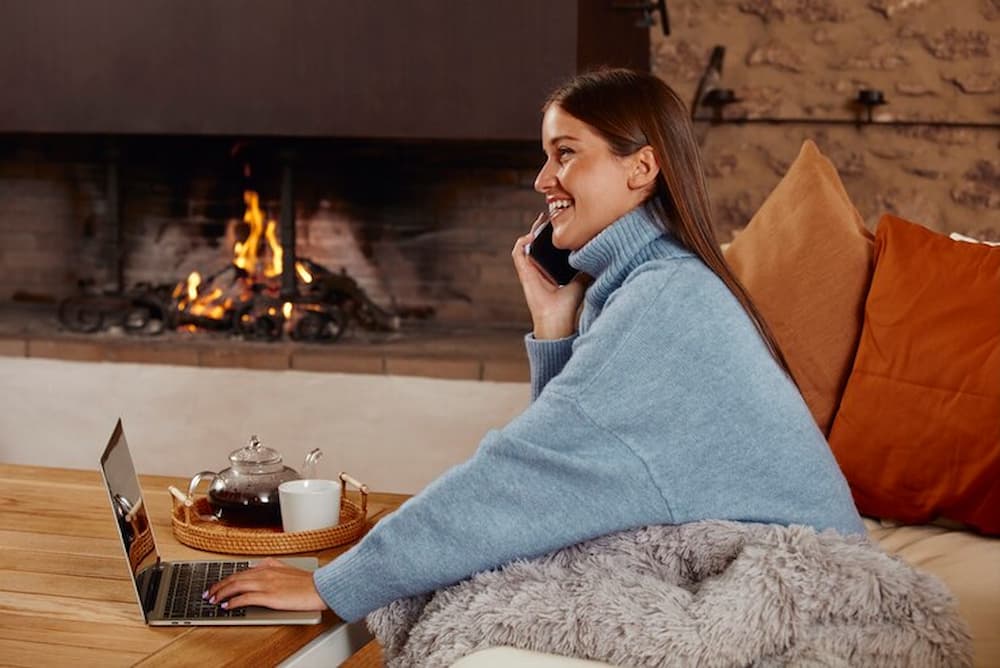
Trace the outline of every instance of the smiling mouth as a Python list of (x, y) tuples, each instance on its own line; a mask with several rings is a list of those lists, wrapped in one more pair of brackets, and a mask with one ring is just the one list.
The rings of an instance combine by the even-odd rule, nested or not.
[(573, 206), (573, 200), (554, 200), (548, 203), (548, 210), (550, 219), (553, 219), (562, 214), (566, 210)]

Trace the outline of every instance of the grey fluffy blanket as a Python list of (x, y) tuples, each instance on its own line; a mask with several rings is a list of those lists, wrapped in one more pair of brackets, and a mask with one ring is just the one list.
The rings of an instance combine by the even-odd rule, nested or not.
[(948, 590), (934, 577), (917, 571), (863, 539), (798, 527), (707, 521), (677, 526), (652, 526), (598, 538), (528, 561), (517, 561), (426, 596), (398, 600), (368, 616), (368, 624), (382, 646), (387, 667), (446, 666), (474, 651), (493, 646), (509, 646), (631, 666), (971, 666), (971, 643)]

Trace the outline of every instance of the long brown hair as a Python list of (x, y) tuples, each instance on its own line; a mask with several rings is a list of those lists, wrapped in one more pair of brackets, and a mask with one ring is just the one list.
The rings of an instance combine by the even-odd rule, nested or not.
[(653, 149), (660, 171), (652, 197), (661, 208), (663, 224), (683, 245), (696, 254), (726, 285), (747, 312), (775, 359), (791, 377), (787, 362), (774, 336), (746, 290), (726, 262), (714, 233), (710, 202), (700, 153), (684, 103), (666, 83), (652, 75), (625, 69), (603, 68), (575, 76), (552, 93), (546, 101), (543, 110), (555, 105), (592, 128), (606, 141), (615, 155), (625, 157), (648, 145)]

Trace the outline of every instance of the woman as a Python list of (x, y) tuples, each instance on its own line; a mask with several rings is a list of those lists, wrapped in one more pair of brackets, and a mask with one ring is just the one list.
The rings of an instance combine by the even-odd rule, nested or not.
[(623, 70), (603, 70), (577, 77), (553, 93), (544, 108), (542, 138), (546, 161), (534, 184), (549, 206), (555, 245), (572, 251), (571, 263), (583, 273), (562, 289), (550, 284), (524, 253), (531, 234), (518, 239), (511, 254), (534, 322), (526, 343), (531, 366), (532, 404), (501, 430), (488, 433), (471, 459), (450, 470), (376, 526), (360, 544), (311, 576), (273, 561), (214, 585), (206, 595), (227, 606), (260, 605), (284, 609), (331, 609), (350, 622), (398, 598), (435, 590), (518, 558), (529, 558), (601, 535), (639, 526), (714, 519), (804, 525), (850, 533), (864, 532), (845, 481), (788, 372), (780, 352), (757, 310), (724, 262), (711, 231), (709, 203), (697, 146), (681, 100), (654, 76)]

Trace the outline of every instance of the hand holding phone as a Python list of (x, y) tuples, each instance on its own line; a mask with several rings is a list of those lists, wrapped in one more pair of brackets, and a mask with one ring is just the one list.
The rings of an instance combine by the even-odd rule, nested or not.
[(557, 248), (553, 245), (552, 236), (553, 232), (551, 220), (545, 212), (540, 217), (541, 223), (536, 225), (532, 232), (533, 237), (531, 242), (525, 246), (525, 252), (542, 272), (547, 277), (555, 284), (561, 286), (569, 284), (579, 271), (569, 264), (569, 256), (571, 251)]

